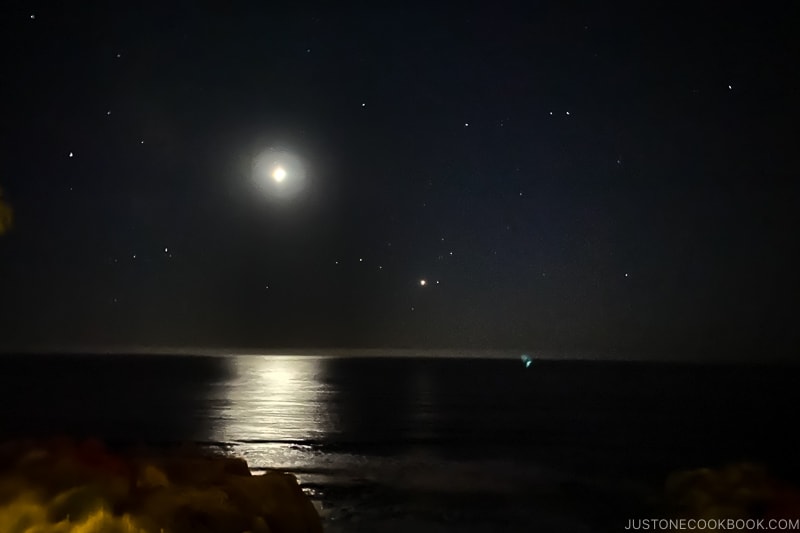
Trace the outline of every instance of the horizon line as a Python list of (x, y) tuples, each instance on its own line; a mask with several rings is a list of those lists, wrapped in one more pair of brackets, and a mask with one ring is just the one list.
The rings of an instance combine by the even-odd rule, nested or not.
[(776, 357), (753, 360), (738, 356), (724, 358), (717, 355), (693, 355), (686, 353), (679, 357), (641, 352), (633, 354), (610, 350), (562, 350), (544, 349), (538, 350), (455, 348), (303, 348), (207, 347), (133, 346), (121, 346), (19, 347), (0, 347), (0, 356), (17, 355), (106, 355), (110, 356), (141, 355), (228, 357), (247, 356), (280, 356), (394, 358), (488, 359), (520, 359), (523, 354), (542, 361), (570, 361), (680, 363), (699, 364), (782, 364), (799, 365), (798, 361)]

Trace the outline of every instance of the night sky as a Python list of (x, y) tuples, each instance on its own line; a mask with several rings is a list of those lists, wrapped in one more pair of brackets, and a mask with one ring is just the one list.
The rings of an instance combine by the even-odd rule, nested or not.
[(316, 6), (297, 2), (135, 3), (9, 3), (2, 6), (2, 123), (0, 185), (14, 212), (14, 226), (0, 240), (0, 349), (93, 346), (308, 348), (389, 347), (588, 351), (631, 355), (793, 357), (797, 352), (799, 115), (796, 19), (767, 3), (742, 9), (720, 4), (553, 2), (427, 4), (400, 3)]

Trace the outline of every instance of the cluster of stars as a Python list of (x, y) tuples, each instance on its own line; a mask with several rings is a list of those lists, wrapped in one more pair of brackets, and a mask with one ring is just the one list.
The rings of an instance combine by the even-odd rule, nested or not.
[[(275, 182), (280, 183), (284, 181), (287, 177), (287, 170), (280, 166), (276, 166), (271, 173), (271, 177)], [(429, 288), (433, 285), (440, 285), (440, 280), (430, 281), (424, 277), (417, 280), (417, 286), (424, 288)], [(454, 252), (450, 250), (442, 254), (437, 256), (437, 260), (442, 261), (446, 257), (454, 257)], [(503, 128), (509, 119), (507, 117), (498, 120), (495, 125)], [(163, 251), (169, 258), (173, 258), (168, 247), (164, 247)], [(570, 110), (564, 110), (562, 116), (572, 116)], [(471, 127), (471, 123), (465, 120), (462, 127), (467, 128)], [(74, 158), (76, 154), (72, 151), (68, 151), (68, 158)], [(122, 52), (116, 52), (115, 56), (117, 60), (122, 58)], [(367, 104), (364, 100), (360, 104), (360, 109), (365, 109)], [(359, 257), (357, 262), (361, 264), (365, 263), (364, 257)], [(138, 257), (136, 253), (131, 253), (132, 260), (136, 261)], [(621, 156), (616, 159), (617, 166), (622, 163), (622, 159)], [(111, 116), (112, 111), (109, 109), (104, 113), (107, 117)], [(383, 265), (377, 265), (377, 270), (384, 271)], [(142, 145), (145, 143), (144, 139), (139, 139), (138, 145)], [(555, 111), (548, 111), (549, 116), (555, 116)], [(628, 278), (630, 273), (624, 272), (624, 278)], [(30, 19), (35, 21), (35, 14), (31, 14)], [(497, 255), (497, 250), (491, 250), (492, 255)], [(340, 265), (340, 260), (334, 260), (335, 265)], [(732, 84), (727, 84), (728, 90), (732, 90)], [(306, 48), (305, 52), (310, 53), (312, 48)], [(523, 197), (524, 193), (519, 191), (518, 196)], [(541, 276), (546, 278), (546, 273), (542, 271)], [(423, 202), (422, 206), (427, 208), (427, 202)], [(445, 237), (441, 237), (440, 241), (445, 243)], [(505, 225), (506, 230), (510, 230), (510, 225)], [(269, 289), (270, 285), (264, 285), (264, 289)], [(118, 259), (114, 258), (113, 262), (118, 264)], [(116, 304), (118, 300), (116, 297), (112, 299)], [(411, 311), (415, 310), (415, 306), (411, 306)], [(391, 247), (391, 242), (386, 244)]]
[[(168, 258), (173, 258), (173, 255), (168, 247), (164, 247), (163, 249), (163, 253), (167, 255)], [(132, 260), (136, 260), (139, 256), (139, 254), (135, 253), (131, 253), (131, 258)], [(113, 258), (113, 263), (117, 263), (119, 262), (118, 258)]]
[[(285, 170), (278, 168), (272, 174), (273, 179), (277, 182), (282, 182), (286, 176)], [(498, 126), (503, 127), (507, 119), (499, 119)], [(115, 55), (116, 59), (122, 59), (122, 52), (116, 52)], [(36, 14), (33, 13), (29, 15), (30, 20), (36, 20)], [(727, 87), (728, 91), (733, 89), (733, 85), (728, 82)], [(571, 116), (571, 112), (567, 109), (564, 113), (564, 116)], [(68, 155), (69, 159), (74, 157), (74, 152), (70, 151)], [(362, 109), (366, 107), (366, 102), (361, 102), (360, 106)], [(463, 127), (470, 127), (470, 122), (464, 122)], [(312, 49), (307, 47), (304, 52), (311, 53)], [(111, 110), (106, 110), (106, 116), (111, 116)], [(551, 116), (554, 116), (555, 112), (551, 110), (547, 113)], [(618, 165), (622, 163), (619, 157), (616, 161)], [(138, 144), (142, 145), (144, 144), (144, 140), (140, 140)], [(519, 197), (524, 195), (520, 192)]]

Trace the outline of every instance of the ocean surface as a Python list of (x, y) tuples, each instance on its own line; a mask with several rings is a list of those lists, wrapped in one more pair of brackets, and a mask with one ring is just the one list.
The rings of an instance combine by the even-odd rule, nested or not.
[(158, 447), (194, 441), (245, 458), (254, 469), (277, 468), (295, 473), (318, 507), (329, 532), (388, 531), (620, 531), (629, 519), (649, 517), (668, 473), (678, 469), (721, 465), (740, 460), (761, 462), (788, 480), (800, 479), (798, 417), (800, 374), (797, 369), (774, 367), (601, 362), (535, 361), (528, 369), (516, 358), (489, 359), (280, 356), (5, 355), (0, 357), (0, 439), (61, 434), (98, 437), (116, 445), (144, 443)]

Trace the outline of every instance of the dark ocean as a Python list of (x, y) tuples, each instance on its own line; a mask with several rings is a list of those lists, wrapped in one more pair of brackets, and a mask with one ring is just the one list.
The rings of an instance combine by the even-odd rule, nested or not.
[(800, 480), (800, 433), (796, 429), (800, 392), (799, 369), (774, 367), (600, 362), (536, 361), (527, 369), (519, 359), (391, 358), (292, 356), (136, 356), (0, 355), (0, 439), (61, 434), (99, 437), (114, 445), (201, 443), (245, 458), (253, 469), (277, 468), (296, 473), (323, 516), (327, 531), (551, 531), (620, 531), (629, 519), (651, 516), (667, 474), (677, 469), (719, 465), (742, 460), (761, 462), (786, 479)]

